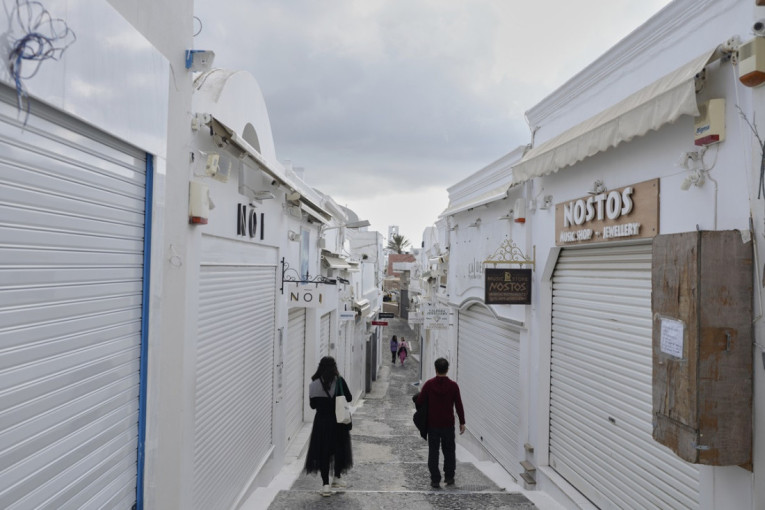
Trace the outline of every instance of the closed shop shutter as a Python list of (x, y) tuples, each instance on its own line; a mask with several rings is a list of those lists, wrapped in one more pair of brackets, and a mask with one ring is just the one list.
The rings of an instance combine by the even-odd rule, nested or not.
[(683, 461), (652, 439), (652, 334), (651, 303), (651, 243), (563, 250), (553, 275), (552, 337), (550, 415), (550, 465), (595, 504), (604, 508), (698, 508), (699, 474), (696, 467)]
[(34, 101), (26, 128), (16, 120), (26, 116), (15, 108), (15, 94), (0, 86), (0, 298), (0, 508), (131, 508), (136, 498), (143, 285), (146, 181), (146, 154)]
[(320, 357), (329, 356), (329, 350), (330, 336), (331, 332), (330, 327), (331, 322), (330, 321), (331, 313), (327, 313), (321, 317), (320, 324), (320, 350), (319, 348)]
[(306, 313), (304, 308), (294, 308), (289, 311), (287, 340), (285, 344), (285, 364), (284, 368), (285, 388), (284, 400), (286, 420), (286, 435), (288, 443), (301, 428), (303, 423), (304, 389), (308, 383), (304, 373), (305, 332), (306, 328)]
[(500, 321), (484, 305), (475, 305), (459, 312), (457, 381), (460, 385), (462, 400), (470, 433), (479, 440), (490, 454), (512, 475), (518, 472), (520, 449), (519, 443), (520, 415), (520, 388), (519, 365), (520, 339), (518, 330)]
[(200, 273), (195, 404), (194, 476), (194, 508), (207, 510), (231, 508), (238, 496), (269, 454), (272, 444), (273, 354), (274, 349), (276, 270), (275, 266), (232, 266), (202, 265)]

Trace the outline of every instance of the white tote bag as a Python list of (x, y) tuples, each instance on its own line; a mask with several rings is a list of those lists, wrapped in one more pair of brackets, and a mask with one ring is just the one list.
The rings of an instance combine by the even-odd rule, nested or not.
[(335, 400), (336, 415), (337, 423), (342, 424), (347, 424), (351, 423), (351, 418), (350, 405), (345, 398), (343, 390), (343, 385), (342, 378), (339, 378), (337, 382), (338, 388), (336, 391)]

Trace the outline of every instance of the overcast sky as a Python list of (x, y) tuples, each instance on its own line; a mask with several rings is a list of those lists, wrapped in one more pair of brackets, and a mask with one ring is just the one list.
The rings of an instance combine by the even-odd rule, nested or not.
[(215, 67), (248, 70), (259, 82), (267, 104), (278, 158), (305, 168), (305, 181), (372, 222), (372, 228), (387, 236), (388, 226), (395, 223), (414, 246), (420, 246), (423, 228), (433, 224), (448, 204), (447, 188), (531, 139), (523, 113), (668, 4), (671, 0), (198, 0), (194, 4), (202, 25), (194, 47), (215, 51)]

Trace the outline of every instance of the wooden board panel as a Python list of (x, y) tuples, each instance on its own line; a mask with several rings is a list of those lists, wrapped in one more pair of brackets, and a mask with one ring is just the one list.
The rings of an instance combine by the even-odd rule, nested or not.
[[(655, 422), (653, 437), (689, 462), (713, 465), (747, 464), (751, 459), (752, 368), (751, 348), (752, 336), (752, 242), (744, 243), (738, 231), (696, 232), (659, 236), (653, 240), (652, 281), (653, 340), (653, 410)], [(682, 324), (682, 351), (666, 349), (667, 330), (661, 329), (665, 323)]]

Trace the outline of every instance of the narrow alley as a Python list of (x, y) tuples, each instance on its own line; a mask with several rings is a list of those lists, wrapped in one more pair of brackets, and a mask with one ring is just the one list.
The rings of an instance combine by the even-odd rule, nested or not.
[[(495, 463), (477, 461), (457, 443), (456, 486), (431, 489), (427, 465), (428, 444), (420, 436), (412, 421), (414, 409), (411, 397), (418, 392), (419, 372), (419, 345), (413, 341), (413, 352), (402, 367), (399, 362), (394, 366), (386, 356), (379, 378), (372, 385), (372, 389), (354, 411), (352, 432), (354, 467), (343, 477), (349, 486), (342, 492), (336, 492), (330, 497), (320, 497), (320, 476), (306, 475), (302, 470), (305, 457), (305, 445), (310, 432), (310, 424), (306, 425), (302, 435), (296, 441), (301, 451), (269, 488), (258, 489), (245, 506), (245, 510), (263, 509), (282, 510), (329, 508), (336, 509), (388, 509), (397, 508), (420, 509), (443, 508), (466, 509), (550, 509), (559, 508), (543, 494), (524, 491)], [(383, 333), (385, 339), (394, 334), (414, 340), (415, 336), (404, 320), (393, 319)], [(466, 416), (468, 427), (471, 419)]]

